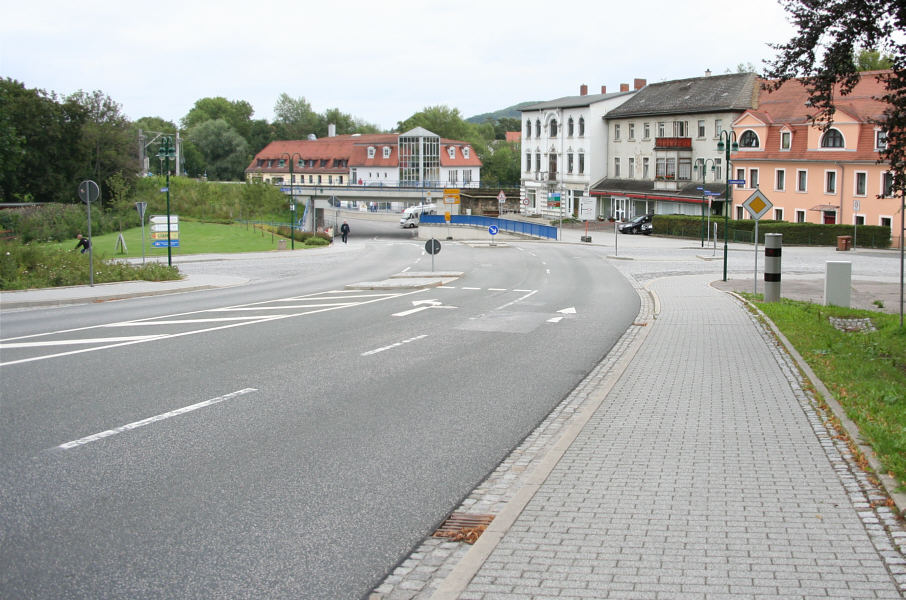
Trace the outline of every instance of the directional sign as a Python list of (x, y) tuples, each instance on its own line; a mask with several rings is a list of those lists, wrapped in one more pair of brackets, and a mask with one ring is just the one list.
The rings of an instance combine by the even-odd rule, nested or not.
[[(168, 230), (167, 224), (151, 224), (151, 232), (159, 232), (166, 233)], [(169, 231), (172, 233), (178, 232), (178, 224), (172, 222), (170, 225)]]
[(759, 220), (774, 206), (760, 190), (756, 190), (753, 194), (746, 199), (742, 206), (749, 212), (753, 219)]
[(745, 180), (743, 179), (730, 179), (729, 181), (728, 179), (728, 184), (733, 185), (745, 185)]
[[(160, 240), (152, 241), (152, 247), (167, 247), (168, 245), (167, 240)], [(171, 238), (169, 245), (171, 247), (179, 247), (179, 240), (172, 240)]]
[(432, 238), (427, 241), (425, 245), (425, 249), (428, 254), (434, 255), (439, 253), (441, 249), (441, 243), (436, 239)]
[(495, 225), (491, 225), (488, 229), (490, 235), (497, 235), (499, 230), (497, 226)]
[(444, 189), (443, 194), (443, 202), (446, 204), (460, 204), (460, 189)]
[[(150, 222), (153, 224), (167, 224), (167, 215), (155, 215), (150, 218)], [(170, 215), (170, 219), (169, 219), (171, 226), (178, 223), (178, 215)]]

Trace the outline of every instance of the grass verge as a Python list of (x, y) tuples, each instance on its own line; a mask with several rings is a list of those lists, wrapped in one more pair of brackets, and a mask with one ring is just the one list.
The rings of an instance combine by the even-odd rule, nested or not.
[[(869, 311), (821, 305), (784, 299), (776, 303), (765, 303), (758, 297), (745, 295), (773, 321), (833, 394), (859, 428), (866, 441), (871, 445), (890, 476), (900, 482), (901, 490), (906, 482), (906, 329), (899, 327), (899, 316)], [(869, 322), (872, 326), (866, 330), (861, 327)], [(835, 325), (832, 319), (842, 320)]]

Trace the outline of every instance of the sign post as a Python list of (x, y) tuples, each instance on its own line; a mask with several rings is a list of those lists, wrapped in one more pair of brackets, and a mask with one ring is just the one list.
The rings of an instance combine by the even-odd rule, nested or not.
[(488, 229), (489, 233), (492, 237), (491, 237), (490, 246), (495, 246), (494, 238), (493, 236), (497, 235), (499, 230), (498, 226), (494, 225), (490, 225)]
[(758, 188), (744, 201), (743, 206), (749, 213), (755, 221), (755, 237), (754, 241), (755, 255), (754, 294), (757, 294), (758, 284), (757, 285), (758, 265), (758, 225), (759, 221), (773, 206), (766, 196)]
[(136, 202), (136, 208), (139, 214), (142, 230), (142, 264), (146, 263), (145, 262), (145, 224), (144, 219), (145, 213), (147, 206), (147, 202)]
[(98, 199), (99, 195), (99, 187), (97, 183), (91, 180), (86, 180), (79, 184), (78, 191), (81, 200), (86, 203), (87, 209), (88, 235), (89, 245), (88, 243), (89, 261), (89, 278), (90, 286), (93, 287), (93, 244), (91, 228), (91, 214), (90, 207), (92, 202)]
[(425, 247), (426, 252), (432, 256), (432, 273), (434, 270), (434, 255), (440, 252), (441, 248), (440, 242), (433, 237), (427, 241)]

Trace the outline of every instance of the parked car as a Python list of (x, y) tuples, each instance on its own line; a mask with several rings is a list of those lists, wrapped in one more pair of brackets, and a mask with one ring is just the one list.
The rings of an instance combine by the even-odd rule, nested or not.
[(618, 229), (621, 233), (628, 234), (642, 234), (647, 235), (651, 234), (653, 230), (652, 221), (653, 214), (646, 214), (637, 216), (625, 223), (618, 225)]

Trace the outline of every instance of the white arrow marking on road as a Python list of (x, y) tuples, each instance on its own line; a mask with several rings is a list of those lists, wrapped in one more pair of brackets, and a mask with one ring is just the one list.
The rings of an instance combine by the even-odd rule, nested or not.
[(550, 319), (547, 320), (547, 322), (552, 323), (559, 323), (564, 317), (560, 316), (562, 317), (554, 317)]
[(565, 308), (558, 311), (557, 310), (558, 313), (567, 314), (576, 314), (576, 309), (573, 307), (568, 307), (570, 308)]
[(435, 299), (428, 299), (422, 300), (412, 301), (413, 306), (427, 305), (434, 306), (438, 306), (442, 304), (442, 302)]
[(406, 316), (425, 310), (432, 308), (449, 309), (455, 309), (455, 306), (447, 306), (436, 300), (430, 299), (430, 300), (413, 301), (414, 306), (416, 304), (416, 308), (401, 312), (392, 314), (392, 316), (401, 317)]

